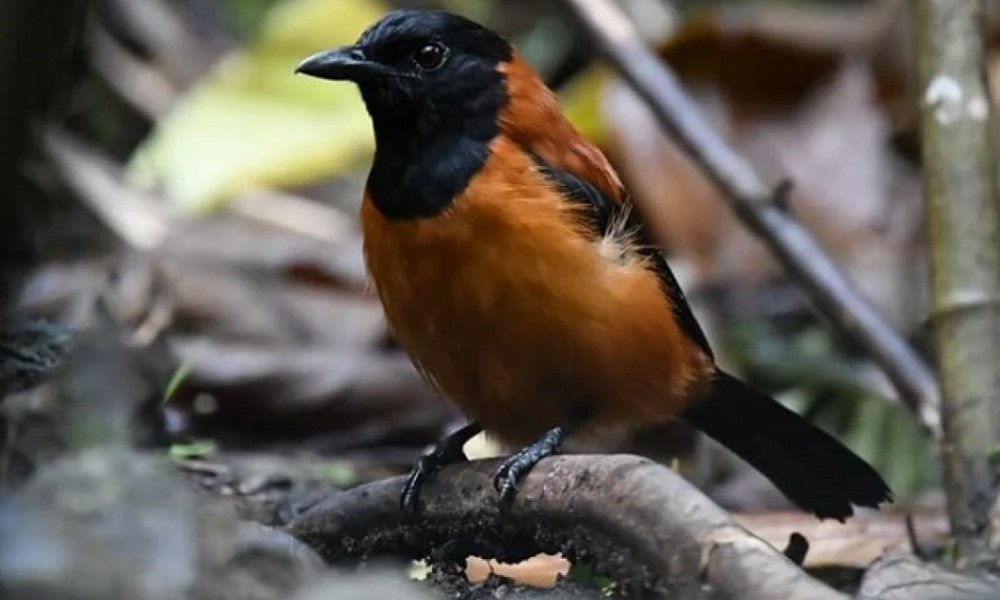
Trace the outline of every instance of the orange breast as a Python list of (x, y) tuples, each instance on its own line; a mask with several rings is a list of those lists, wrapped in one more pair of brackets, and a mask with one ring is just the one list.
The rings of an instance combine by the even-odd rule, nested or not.
[(488, 163), (449, 210), (435, 218), (405, 221), (386, 221), (366, 197), (362, 210), (366, 262), (394, 335), (415, 363), (443, 393), (500, 439), (519, 446), (533, 441), (546, 430), (565, 422), (574, 408), (586, 408), (593, 416), (591, 423), (617, 424), (626, 421), (651, 422), (670, 418), (681, 409), (693, 383), (705, 379), (711, 367), (678, 328), (655, 274), (638, 262), (624, 263), (604, 258), (593, 235), (584, 230), (572, 205), (559, 199), (538, 174), (529, 159), (503, 138), (496, 140)]

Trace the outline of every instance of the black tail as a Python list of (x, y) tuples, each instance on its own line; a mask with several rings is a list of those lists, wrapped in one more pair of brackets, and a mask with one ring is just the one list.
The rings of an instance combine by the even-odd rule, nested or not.
[(821, 518), (832, 518), (842, 521), (853, 514), (852, 505), (876, 507), (883, 502), (892, 502), (892, 493), (880, 475), (867, 463), (831, 436), (768, 396), (754, 390), (738, 379), (719, 370), (709, 399), (688, 409), (685, 419), (744, 459), (769, 479), (795, 504)]

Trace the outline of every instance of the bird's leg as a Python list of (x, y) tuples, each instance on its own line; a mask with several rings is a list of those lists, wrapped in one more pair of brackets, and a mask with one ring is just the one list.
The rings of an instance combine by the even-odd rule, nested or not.
[(473, 421), (454, 432), (439, 442), (433, 451), (426, 455), (420, 457), (410, 474), (401, 494), (400, 503), (404, 516), (415, 516), (421, 487), (432, 479), (440, 470), (449, 465), (468, 461), (463, 449), (464, 445), (473, 437), (482, 431), (483, 427), (477, 422)]
[(574, 425), (558, 426), (547, 431), (536, 442), (513, 454), (504, 461), (496, 473), (494, 480), (494, 486), (500, 494), (500, 513), (507, 512), (518, 490), (518, 484), (538, 462), (545, 458), (558, 453), (565, 440), (575, 428), (575, 420)]

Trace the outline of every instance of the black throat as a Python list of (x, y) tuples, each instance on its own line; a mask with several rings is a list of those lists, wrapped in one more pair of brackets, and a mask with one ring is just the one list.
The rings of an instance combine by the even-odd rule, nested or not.
[(498, 115), (504, 98), (480, 98), (452, 112), (448, 119), (432, 119), (419, 114), (403, 115), (397, 110), (383, 111), (377, 106), (368, 105), (375, 131), (376, 149), (367, 185), (371, 201), (386, 219), (401, 220), (432, 217), (444, 211), (467, 186), (472, 177), (482, 168), (488, 158), (490, 142), (499, 134)]

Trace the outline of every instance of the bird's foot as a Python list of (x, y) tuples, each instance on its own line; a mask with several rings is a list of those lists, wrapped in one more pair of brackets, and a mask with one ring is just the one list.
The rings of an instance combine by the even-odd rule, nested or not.
[(521, 450), (507, 458), (498, 469), (494, 478), (494, 486), (500, 494), (499, 508), (502, 515), (506, 513), (510, 508), (521, 481), (535, 465), (543, 459), (558, 453), (569, 432), (563, 427), (557, 427), (548, 431), (535, 443)]
[(403, 488), (400, 498), (400, 507), (405, 518), (411, 518), (416, 516), (420, 492), (422, 487), (434, 478), (440, 470), (447, 466), (468, 461), (463, 449), (466, 442), (480, 432), (483, 428), (477, 423), (473, 422), (456, 431), (441, 441), (432, 452), (419, 458)]

